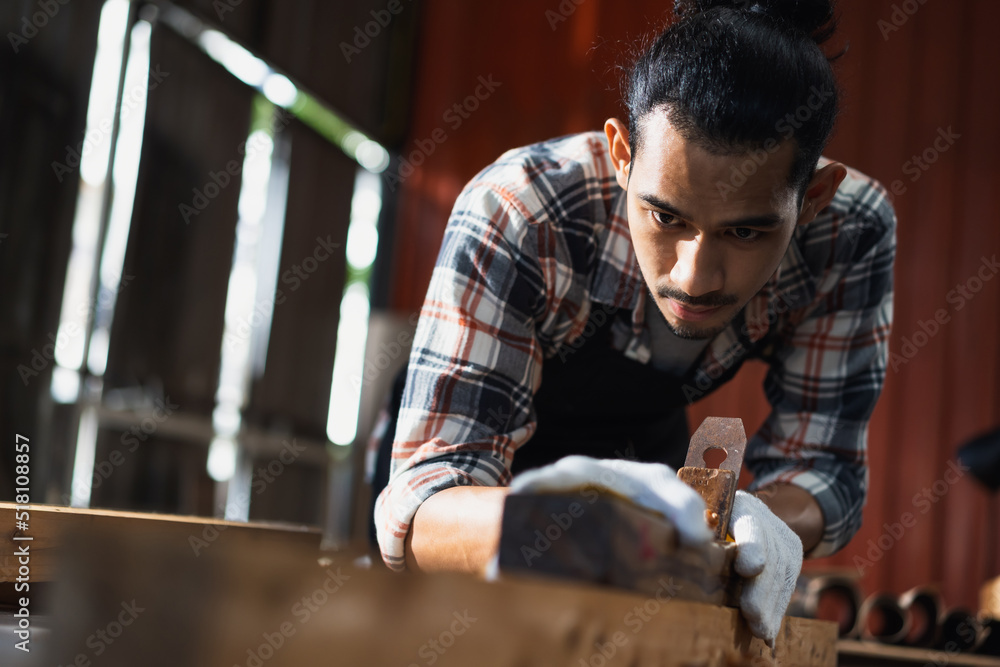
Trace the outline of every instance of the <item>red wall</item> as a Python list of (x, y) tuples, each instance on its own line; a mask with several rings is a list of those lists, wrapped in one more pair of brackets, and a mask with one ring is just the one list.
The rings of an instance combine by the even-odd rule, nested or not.
[[(863, 589), (900, 592), (916, 584), (940, 583), (948, 603), (976, 607), (979, 584), (1000, 572), (1000, 504), (966, 475), (951, 485), (942, 480), (958, 443), (1000, 423), (1000, 278), (990, 279), (968, 300), (949, 292), (977, 275), (983, 259), (1000, 253), (1000, 169), (995, 161), (1000, 142), (1000, 2), (988, 0), (841, 0), (842, 24), (834, 43), (849, 42), (849, 51), (837, 64), (845, 96), (844, 111), (827, 154), (875, 177), (888, 186), (898, 179), (906, 191), (894, 198), (899, 219), (895, 322), (891, 348), (904, 362), (891, 369), (870, 429), (871, 485), (863, 530), (842, 553), (807, 567), (841, 567), (858, 572), (859, 556), (872, 564), (864, 564)], [(628, 64), (631, 45), (667, 20), (668, 1), (546, 0), (479, 3), (428, 1), (423, 4), (413, 126), (403, 153), (421, 164), (402, 182), (393, 307), (404, 312), (419, 309), (451, 205), (462, 184), (507, 148), (573, 132), (600, 128), (606, 116), (623, 114), (618, 95), (618, 65)], [(751, 364), (720, 392), (692, 408), (693, 425), (709, 414), (742, 416), (751, 433), (768, 411), (760, 387), (764, 368)], [(501, 85), (459, 124), (447, 110), (476, 92), (480, 75)], [(914, 172), (911, 158), (932, 147), (939, 131), (950, 129), (961, 136), (924, 171)], [(907, 513), (917, 521), (896, 539), (884, 529)], [(944, 308), (947, 321), (927, 337), (920, 328)], [(939, 481), (933, 504), (913, 498)]]

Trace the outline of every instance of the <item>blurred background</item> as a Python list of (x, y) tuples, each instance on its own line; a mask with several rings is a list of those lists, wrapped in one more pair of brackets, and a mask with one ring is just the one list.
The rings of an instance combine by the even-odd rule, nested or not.
[[(32, 502), (322, 525), (332, 545), (366, 537), (373, 431), (384, 396), (403, 363), (452, 203), (465, 181), (508, 148), (601, 126), (606, 117), (624, 114), (619, 92), (622, 69), (670, 17), (668, 1), (516, 0), (504, 3), (402, 0), (172, 0), (5, 0), (0, 12), (0, 335), (0, 500), (13, 500), (15, 433), (32, 441)], [(864, 590), (899, 592), (916, 585), (938, 585), (948, 603), (976, 608), (979, 586), (1000, 573), (1000, 500), (954, 459), (960, 444), (1000, 426), (1000, 201), (999, 3), (992, 0), (840, 0), (841, 28), (830, 44), (845, 95), (842, 116), (826, 154), (877, 178), (892, 192), (899, 220), (895, 318), (889, 376), (870, 428), (870, 488), (863, 529), (846, 550), (807, 569), (837, 569), (859, 578)], [(708, 415), (741, 416), (751, 434), (767, 415), (762, 365), (750, 363), (727, 387), (690, 408), (692, 426)]]

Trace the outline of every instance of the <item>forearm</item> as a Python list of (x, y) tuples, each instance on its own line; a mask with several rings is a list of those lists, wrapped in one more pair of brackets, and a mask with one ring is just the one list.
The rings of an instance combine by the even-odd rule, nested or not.
[(481, 574), (498, 550), (504, 501), (509, 489), (504, 487), (460, 486), (446, 489), (431, 496), (421, 504), (414, 516), (405, 543), (406, 564), (408, 569), (416, 571), (456, 571)]
[(825, 520), (820, 506), (810, 493), (798, 486), (791, 484), (769, 484), (754, 492), (768, 507), (772, 512), (786, 523), (801, 538), (804, 553), (808, 553), (821, 541), (825, 526)]
[[(509, 490), (505, 487), (486, 487), (462, 486), (446, 489), (431, 496), (419, 508), (413, 518), (405, 547), (407, 568), (416, 571), (458, 571), (478, 574), (483, 572), (499, 546), (504, 501)], [(806, 554), (820, 542), (824, 529), (824, 518), (818, 503), (806, 490), (791, 484), (771, 484), (756, 491), (756, 495), (799, 536)]]

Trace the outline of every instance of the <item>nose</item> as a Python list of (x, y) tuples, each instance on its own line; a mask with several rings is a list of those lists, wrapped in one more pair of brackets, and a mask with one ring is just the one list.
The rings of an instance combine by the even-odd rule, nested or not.
[(678, 241), (675, 247), (676, 260), (670, 274), (672, 284), (692, 297), (696, 297), (722, 290), (724, 286), (724, 274), (721, 255), (711, 242), (700, 234)]

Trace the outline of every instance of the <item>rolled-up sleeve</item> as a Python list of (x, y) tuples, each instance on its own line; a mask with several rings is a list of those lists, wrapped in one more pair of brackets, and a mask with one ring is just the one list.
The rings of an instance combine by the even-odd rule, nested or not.
[(448, 487), (507, 485), (514, 451), (531, 437), (535, 429), (531, 405), (533, 395), (539, 384), (542, 353), (535, 334), (536, 318), (544, 315), (546, 288), (532, 226), (526, 224), (515, 203), (501, 191), (482, 183), (466, 187), (453, 209), (416, 330), (393, 447), (389, 484), (376, 501), (375, 518), (382, 558), (392, 570), (405, 569), (404, 542), (415, 512), (428, 497)]
[(873, 189), (856, 217), (840, 228), (830, 271), (817, 279), (818, 289), (806, 316), (797, 323), (776, 348), (764, 386), (773, 411), (749, 444), (745, 462), (755, 477), (752, 489), (772, 483), (792, 483), (808, 491), (819, 502), (826, 525), (821, 542), (808, 554), (811, 558), (831, 555), (845, 546), (859, 529), (868, 488), (867, 437), (869, 419), (883, 387), (888, 359), (888, 342), (892, 319), (893, 291), (892, 271), (895, 253), (895, 215), (889, 202), (880, 191)]

